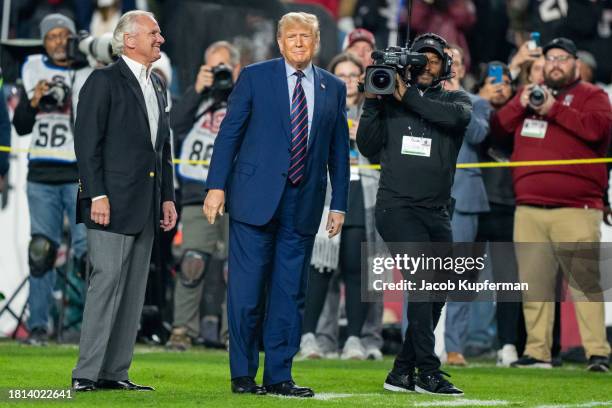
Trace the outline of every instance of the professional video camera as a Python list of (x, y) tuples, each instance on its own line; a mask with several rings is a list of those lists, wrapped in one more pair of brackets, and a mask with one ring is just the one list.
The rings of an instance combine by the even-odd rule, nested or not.
[(69, 37), (67, 45), (67, 59), (72, 62), (72, 65), (87, 64), (87, 57), (90, 57), (99, 62), (105, 64), (110, 64), (116, 59), (113, 55), (111, 45), (112, 33), (106, 33), (99, 37), (94, 37), (86, 31), (82, 30), (77, 35), (73, 35)]
[(411, 77), (416, 77), (427, 64), (428, 60), (424, 54), (412, 52), (407, 48), (393, 46), (383, 50), (377, 50), (373, 52), (371, 56), (375, 64), (366, 68), (364, 91), (370, 93), (380, 95), (384, 95), (393, 94), (396, 86), (396, 73), (399, 73), (401, 77), (405, 76), (406, 69), (410, 70)]
[(213, 83), (210, 90), (217, 91), (225, 91), (233, 89), (233, 82), (232, 71), (230, 67), (223, 64), (221, 64), (212, 68), (213, 79)]
[(40, 99), (39, 104), (39, 110), (43, 112), (53, 112), (62, 111), (66, 108), (66, 104), (69, 102), (69, 98), (71, 91), (69, 87), (61, 76), (55, 76), (52, 81), (48, 82), (48, 89)]

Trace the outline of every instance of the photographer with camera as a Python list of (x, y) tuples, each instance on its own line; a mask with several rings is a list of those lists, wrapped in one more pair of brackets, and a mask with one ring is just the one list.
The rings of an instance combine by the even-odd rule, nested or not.
[[(544, 47), (544, 86), (530, 85), (524, 88), (493, 117), (492, 127), (514, 135), (514, 149), (511, 159), (517, 161), (602, 158), (606, 156), (612, 127), (612, 113), (607, 95), (602, 89), (577, 79), (577, 49), (572, 40), (557, 37)], [(606, 164), (583, 164), (514, 167), (512, 174), (517, 206), (515, 214), (514, 242), (575, 243), (599, 242), (603, 204), (602, 197), (607, 188)], [(573, 278), (569, 282), (587, 280), (599, 275), (597, 262), (598, 254), (591, 254), (595, 259), (574, 262), (569, 269), (552, 245), (546, 246), (518, 247), (517, 254), (520, 281), (529, 283), (529, 291), (523, 293), (523, 309), (527, 334), (527, 343), (523, 356), (511, 366), (551, 368), (551, 348), (554, 316), (555, 284), (559, 267)], [(575, 304), (577, 320), (590, 371), (608, 371), (610, 347), (606, 339), (604, 320), (604, 304), (599, 301), (579, 301), (593, 298), (575, 284), (569, 285)]]
[(29, 316), (28, 325), (30, 333), (27, 343), (34, 345), (46, 344), (47, 337), (48, 314), (51, 303), (56, 274), (54, 268), (57, 252), (63, 235), (64, 215), (70, 222), (73, 254), (77, 265), (84, 265), (83, 259), (86, 251), (86, 238), (84, 226), (76, 224), (75, 208), (78, 186), (78, 173), (73, 138), (73, 128), (79, 91), (92, 70), (89, 66), (74, 67), (67, 53), (68, 38), (76, 33), (73, 21), (61, 14), (50, 14), (41, 21), (40, 28), (46, 55), (31, 55), (22, 66), (23, 91), (13, 118), (13, 125), (20, 136), (31, 134), (27, 182), (27, 190), (31, 227), (31, 240), (28, 248), (30, 272)]
[(210, 160), (215, 139), (219, 130), (219, 126), (226, 113), (228, 97), (241, 68), (239, 51), (227, 41), (218, 41), (209, 46), (205, 53), (205, 64), (200, 67), (195, 83), (172, 108), (170, 115), (171, 126), (181, 146), (179, 158), (183, 161), (176, 167), (181, 183), (182, 200), (183, 250), (174, 291), (174, 309), (173, 330), (167, 345), (168, 349), (186, 350), (200, 333), (200, 306), (204, 290), (215, 292), (224, 292), (224, 288), (203, 288), (205, 276), (209, 283), (213, 282), (223, 286), (223, 262), (227, 258), (228, 220), (225, 214), (218, 223), (209, 224), (201, 211), (202, 197), (206, 195), (206, 181), (208, 173), (208, 164), (190, 164), (189, 160)]
[[(384, 74), (390, 71), (380, 64), (369, 67), (365, 85), (366, 99), (357, 135), (357, 143), (361, 153), (368, 157), (380, 154), (381, 174), (376, 205), (376, 228), (386, 243), (437, 242), (452, 242), (450, 219), (452, 208), (451, 192), (457, 159), (471, 115), (471, 100), (463, 90), (446, 91), (440, 82), (451, 77), (452, 58), (444, 52), (448, 46), (444, 38), (428, 32), (415, 38), (410, 51), (393, 49), (384, 52), (376, 51), (373, 56), (376, 61), (399, 61), (400, 65), (387, 65), (397, 72), (390, 85)], [(440, 296), (428, 301), (410, 302), (407, 308), (408, 326), (402, 347), (384, 384), (385, 389), (398, 392), (413, 391), (443, 395), (463, 395), (461, 391), (443, 377), (447, 375), (440, 370), (440, 362), (434, 351), (434, 332), (445, 300)], [(372, 91), (384, 94), (375, 95)]]

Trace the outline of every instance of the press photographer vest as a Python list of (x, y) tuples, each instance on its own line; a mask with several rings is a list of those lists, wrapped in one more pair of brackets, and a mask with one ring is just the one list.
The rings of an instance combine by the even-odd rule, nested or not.
[(73, 126), (76, 115), (76, 109), (80, 90), (92, 70), (88, 67), (75, 70), (53, 65), (47, 56), (38, 54), (28, 57), (22, 68), (22, 78), (24, 87), (30, 100), (32, 99), (36, 85), (41, 80), (52, 82), (60, 80), (66, 84), (69, 90), (66, 102), (57, 108), (45, 112), (39, 111), (36, 115), (36, 121), (32, 130), (29, 158), (30, 161), (76, 163), (74, 148)]
[(196, 182), (205, 183), (208, 175), (209, 164), (195, 164), (189, 163), (186, 161), (209, 161), (212, 156), (214, 142), (217, 136), (222, 121), (226, 115), (227, 105), (225, 102), (217, 102), (212, 99), (208, 99), (199, 106), (196, 117), (198, 118), (182, 144), (178, 174), (182, 179)]

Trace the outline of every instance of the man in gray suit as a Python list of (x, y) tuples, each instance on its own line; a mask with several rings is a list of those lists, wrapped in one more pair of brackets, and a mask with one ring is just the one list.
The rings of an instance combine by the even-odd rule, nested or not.
[[(478, 167), (477, 168), (457, 169), (451, 194), (456, 201), (451, 223), (453, 242), (474, 242), (476, 238), (478, 229), (478, 213), (490, 211), (481, 171)], [(463, 350), (468, 333), (470, 302), (448, 302), (447, 307), (445, 325), (445, 342), (447, 354), (447, 364), (463, 366), (467, 364), (463, 354)], [(473, 94), (468, 94), (471, 100), (473, 108), (470, 121), (458, 156), (457, 163), (474, 163), (479, 161), (478, 152), (480, 143), (484, 141), (489, 131), (489, 117), (491, 108), (487, 101)], [(463, 50), (456, 46), (451, 46), (448, 51), (453, 59), (453, 69), (454, 77), (444, 83), (447, 90), (456, 90), (461, 89), (460, 81), (465, 75), (465, 69), (463, 61)]]
[(114, 52), (120, 56), (116, 63), (93, 72), (84, 85), (80, 94), (75, 127), (75, 145), (80, 181), (80, 189), (77, 201), (77, 221), (87, 225), (88, 251), (93, 269), (91, 274), (82, 324), (79, 360), (72, 374), (72, 386), (75, 391), (89, 391), (97, 389), (153, 390), (153, 388), (132, 383), (128, 378), (145, 292), (154, 236), (159, 225), (165, 232), (173, 228), (177, 217), (174, 204), (173, 175), (166, 94), (163, 83), (151, 70), (152, 63), (160, 58), (160, 46), (164, 41), (157, 23), (151, 12), (133, 11), (123, 15), (114, 30), (112, 44)]

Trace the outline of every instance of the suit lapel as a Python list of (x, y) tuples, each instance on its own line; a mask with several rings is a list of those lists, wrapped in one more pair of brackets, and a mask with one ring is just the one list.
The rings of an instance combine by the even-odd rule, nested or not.
[(156, 96), (159, 112), (158, 121), (158, 125), (156, 139), (155, 150), (159, 150), (162, 144), (161, 136), (163, 120), (162, 120), (165, 114), (165, 100), (163, 88), (161, 85), (161, 81), (156, 77), (156, 74), (152, 73), (151, 75), (151, 79), (154, 89)]
[(143, 93), (137, 80), (132, 72), (123, 59), (120, 57), (117, 63), (123, 76), (127, 79), (128, 86), (131, 90), (135, 96), (137, 100), (142, 112), (147, 120), (146, 121), (148, 128), (148, 117)]
[(314, 109), (312, 123), (310, 131), (309, 143), (309, 150), (315, 139), (315, 137), (320, 126), (321, 119), (325, 112), (326, 104), (326, 84), (324, 79), (320, 73), (318, 68), (313, 65), (314, 87)]
[(275, 72), (270, 78), (274, 94), (273, 100), (277, 102), (277, 110), (279, 113), (284, 131), (289, 142), (291, 141), (290, 124), (290, 117), (289, 94), (285, 64), (284, 59), (280, 58), (274, 68)]

